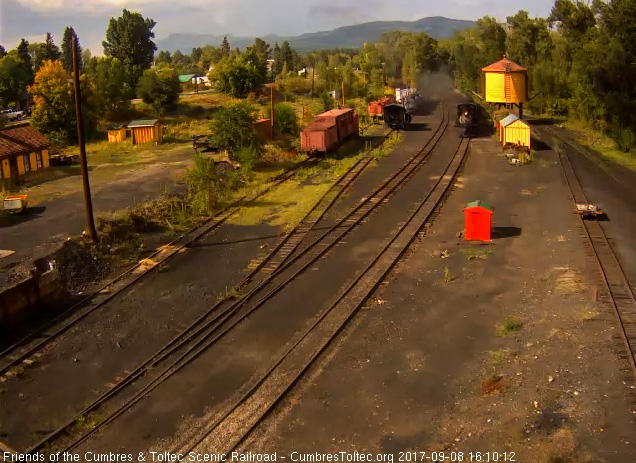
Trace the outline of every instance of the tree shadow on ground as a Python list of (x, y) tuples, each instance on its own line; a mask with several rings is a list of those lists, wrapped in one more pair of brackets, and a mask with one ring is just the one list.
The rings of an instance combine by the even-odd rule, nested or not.
[(531, 146), (534, 151), (551, 151), (552, 149), (553, 148), (543, 141), (540, 140), (532, 136), (531, 139)]

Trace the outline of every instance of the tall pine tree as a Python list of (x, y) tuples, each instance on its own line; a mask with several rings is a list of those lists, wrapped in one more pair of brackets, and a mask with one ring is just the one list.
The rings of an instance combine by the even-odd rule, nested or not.
[(34, 65), (34, 71), (36, 72), (42, 65), (45, 61), (50, 60), (54, 61), (61, 59), (61, 53), (59, 47), (54, 43), (52, 34), (47, 32), (45, 42), (39, 44), (35, 54)]
[(78, 64), (80, 68), (82, 67), (81, 52), (82, 50), (73, 27), (66, 27), (64, 31), (63, 36), (61, 47), (61, 57), (64, 69), (70, 72), (73, 70), (73, 63), (72, 40), (77, 39), (78, 52), (78, 56), (79, 60)]
[(227, 36), (223, 39), (221, 46), (221, 49), (223, 56), (229, 56), (231, 51), (230, 43), (229, 42)]

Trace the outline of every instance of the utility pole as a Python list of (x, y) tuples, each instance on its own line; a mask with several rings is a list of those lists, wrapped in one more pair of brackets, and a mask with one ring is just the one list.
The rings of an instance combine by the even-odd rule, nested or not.
[(312, 80), (311, 95), (311, 99), (315, 98), (314, 97), (314, 93), (315, 77), (315, 60), (314, 63), (312, 66)]
[(346, 105), (345, 92), (345, 84), (343, 79), (342, 84), (342, 103), (343, 109)]
[(271, 92), (270, 101), (271, 107), (271, 138), (273, 141), (274, 137), (274, 124), (275, 114), (274, 105), (274, 85), (272, 84), (271, 88), (270, 86)]
[(77, 42), (77, 37), (74, 36), (72, 42), (73, 64), (75, 99), (78, 139), (80, 154), (81, 168), (85, 207), (87, 219), (89, 237), (93, 243), (98, 243), (98, 238), (94, 221), (92, 203), (88, 173), (84, 134), (84, 127), (81, 108), (81, 93), (79, 73), (79, 62)]

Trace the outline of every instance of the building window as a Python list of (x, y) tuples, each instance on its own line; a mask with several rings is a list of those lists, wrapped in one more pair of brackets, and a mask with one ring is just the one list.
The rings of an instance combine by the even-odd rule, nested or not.
[(41, 152), (37, 152), (39, 153), (36, 153), (36, 161), (37, 169), (42, 169), (43, 167), (42, 157), (42, 153)]
[(23, 157), (22, 155), (24, 167), (24, 172), (26, 173), (30, 171), (31, 169), (29, 157), (29, 155), (24, 155)]

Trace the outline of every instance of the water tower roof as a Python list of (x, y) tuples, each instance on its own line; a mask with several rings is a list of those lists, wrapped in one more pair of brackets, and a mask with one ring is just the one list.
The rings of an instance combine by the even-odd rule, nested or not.
[(527, 69), (505, 58), (497, 62), (483, 68), (482, 67), (482, 71), (501, 72), (505, 72), (508, 65), (511, 72), (516, 72), (527, 71)]

